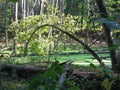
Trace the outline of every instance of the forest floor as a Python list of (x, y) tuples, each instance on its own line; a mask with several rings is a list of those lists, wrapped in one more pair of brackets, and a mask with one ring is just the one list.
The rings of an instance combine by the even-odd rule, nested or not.
[[(119, 75), (118, 73), (114, 73), (112, 70), (108, 69), (104, 69), (103, 67), (99, 66), (99, 64), (95, 58), (90, 54), (73, 54), (75, 55), (69, 54), (71, 55), (67, 54), (63, 55), (64, 54), (55, 55), (51, 55), (49, 61), (48, 61), (49, 55), (45, 56), (37, 56), (19, 57), (10, 57), (9, 54), (11, 52), (3, 52), (6, 53), (8, 53), (8, 55), (6, 54), (5, 55), (4, 57), (0, 58), (0, 64), (9, 64), (14, 65), (27, 66), (27, 68), (37, 67), (41, 68), (46, 67), (50, 67), (50, 65), (48, 62), (55, 62), (56, 60), (60, 62), (58, 63), (62, 63), (65, 62), (69, 60), (73, 60), (73, 62), (71, 66), (70, 72), (67, 79), (69, 82), (69, 79), (71, 79), (69, 83), (68, 81), (67, 84), (62, 90), (70, 90), (69, 86), (71, 86), (70, 82), (71, 83), (73, 83), (77, 86), (79, 86), (79, 89), (70, 89), (73, 90), (108, 90), (102, 88), (105, 87), (110, 84), (111, 84), (111, 89), (109, 90), (116, 90), (119, 88), (120, 84), (120, 83), (117, 83), (117, 77), (119, 77)], [(7, 72), (1, 72), (0, 70), (0, 90), (28, 90), (29, 82), (34, 78), (32, 77), (28, 77), (30, 76), (29, 73), (28, 73), (27, 78), (18, 77), (16, 73), (20, 73), (18, 72), (13, 70), (11, 71), (8, 70)], [(111, 62), (108, 53), (99, 53), (101, 54), (97, 54), (103, 59), (103, 61), (107, 66), (111, 68)], [(25, 72), (19, 72), (24, 75), (26, 75), (27, 74), (26, 70)], [(106, 83), (108, 83), (103, 86), (100, 85), (104, 82)], [(0, 43), (0, 44), (3, 48), (4, 44), (3, 46), (4, 43)], [(1, 67), (0, 69), (1, 71)], [(107, 80), (108, 78), (108, 82)], [(49, 90), (51, 90), (50, 88)], [(36, 74), (35, 75), (36, 77)]]

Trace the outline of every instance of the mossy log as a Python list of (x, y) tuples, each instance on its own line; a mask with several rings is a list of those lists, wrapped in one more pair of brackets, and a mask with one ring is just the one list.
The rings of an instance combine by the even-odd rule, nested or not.
[(38, 73), (42, 73), (48, 69), (46, 68), (41, 67), (27, 66), (29, 65), (25, 66), (21, 65), (7, 64), (0, 64), (0, 71), (1, 73), (4, 72), (8, 73), (8, 75), (13, 75), (14, 74), (18, 77), (24, 78), (28, 78), (37, 74)]

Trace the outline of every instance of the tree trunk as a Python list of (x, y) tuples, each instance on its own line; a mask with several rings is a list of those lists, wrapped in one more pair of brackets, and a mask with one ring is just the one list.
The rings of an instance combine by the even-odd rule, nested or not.
[(64, 12), (64, 0), (60, 0), (60, 10), (63, 15)]
[[(5, 46), (8, 47), (8, 30), (6, 27), (5, 32)], [(5, 26), (7, 27), (7, 25)]]
[[(14, 39), (13, 43), (14, 41), (13, 46), (13, 55), (17, 54), (17, 34), (15, 30), (14, 31)], [(14, 11), (14, 15), (15, 13), (14, 19), (16, 22), (17, 24), (18, 20), (18, 2), (16, 2), (15, 4)]]
[(38, 3), (39, 7), (39, 11), (38, 11), (40, 15), (41, 13), (41, 2), (43, 1), (39, 0)]
[(52, 4), (51, 2), (52, 6), (52, 14), (54, 14), (55, 2), (56, 1), (52, 0)]
[(35, 10), (36, 3), (37, 5), (37, 0), (35, 0), (31, 11), (32, 15), (35, 15), (36, 14), (34, 8)]
[(30, 14), (30, 1), (28, 0), (26, 0), (26, 5), (27, 3), (26, 8), (26, 12), (27, 10), (26, 15), (27, 16), (31, 15)]
[(26, 15), (26, 0), (24, 0), (23, 3), (23, 19), (25, 19)]
[(44, 0), (41, 0), (41, 10), (40, 15), (42, 15), (43, 11), (44, 4)]
[[(105, 24), (102, 25), (105, 33), (106, 38), (105, 36), (108, 47), (112, 46), (113, 44), (114, 46), (114, 40), (112, 39), (111, 32), (110, 28)], [(104, 18), (108, 18), (106, 8), (104, 4), (103, 0), (96, 0), (97, 5), (101, 14), (101, 17)], [(117, 69), (116, 65), (118, 64), (118, 59), (117, 55), (116, 50), (110, 50), (110, 56), (112, 64), (112, 68), (115, 72)]]
[(25, 1), (21, 0), (21, 7), (22, 11), (21, 9), (22, 13), (22, 18), (24, 17), (24, 13), (23, 15), (24, 9), (24, 4), (23, 6), (24, 2)]
[(58, 7), (58, 0), (56, 0), (56, 2), (55, 6)]

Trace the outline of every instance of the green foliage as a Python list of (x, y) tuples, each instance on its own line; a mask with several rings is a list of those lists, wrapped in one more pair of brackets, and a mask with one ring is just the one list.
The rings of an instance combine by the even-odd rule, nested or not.
[(79, 30), (79, 25), (78, 21), (75, 20), (81, 18), (78, 16), (73, 16), (69, 14), (65, 17), (65, 19), (63, 25), (63, 29), (64, 27), (67, 31), (72, 33), (72, 34)]
[(114, 82), (114, 80), (110, 81), (107, 77), (102, 83), (101, 85), (106, 89), (104, 90), (111, 90), (111, 87)]
[(52, 64), (49, 70), (48, 70), (42, 74), (37, 76), (31, 80), (29, 86), (29, 90), (36, 90), (38, 88), (42, 88), (44, 90), (55, 90), (55, 89), (59, 75), (64, 71), (64, 68), (61, 66), (60, 66), (58, 61), (57, 61), (53, 63)]
[(108, 47), (110, 51), (115, 50), (120, 46), (118, 45), (113, 45)]
[(80, 89), (76, 84), (75, 86), (75, 82), (69, 79), (71, 78), (69, 76), (68, 80), (66, 80), (63, 84), (63, 88), (62, 86), (61, 90), (80, 90)]
[[(87, 8), (87, 3), (89, 3), (85, 0), (65, 0), (66, 7), (65, 8), (65, 12), (66, 16), (68, 14), (74, 15), (73, 16), (77, 15), (81, 15), (82, 10), (82, 6), (83, 7)], [(84, 11), (86, 10), (85, 8)], [(86, 15), (85, 14), (85, 16), (86, 16)]]
[(12, 3), (7, 0), (0, 0), (0, 31), (4, 32), (8, 29), (10, 22), (11, 24), (12, 12), (11, 14), (12, 10)]
[(108, 20), (105, 18), (93, 18), (89, 21), (92, 22), (90, 21), (99, 23), (104, 24), (105, 24), (110, 28), (114, 30), (119, 29), (120, 29), (120, 25), (118, 24), (114, 21)]
[(15, 2), (19, 1), (17, 0), (11, 0), (9, 1)]
[(88, 65), (92, 68), (96, 68), (96, 66), (92, 63), (91, 63)]
[(106, 78), (112, 79), (113, 77), (113, 71), (109, 69), (103, 69), (103, 73)]
[[(28, 39), (34, 31), (36, 28), (37, 27), (48, 23), (52, 25), (52, 24), (55, 25), (60, 25), (58, 26), (67, 30), (67, 31), (73, 34), (79, 30), (79, 24), (74, 20), (80, 17), (74, 17), (71, 15), (67, 15), (64, 20), (64, 22), (56, 15), (44, 15), (38, 16), (40, 15), (36, 16), (38, 15), (34, 16), (27, 17), (24, 19), (19, 21), (18, 23), (14, 22), (9, 26), (9, 31), (18, 33), (17, 38), (20, 44), (25, 44)], [(51, 43), (53, 47), (53, 43), (55, 39), (57, 39), (61, 38), (62, 41), (62, 38), (66, 38), (62, 36), (58, 36), (62, 33), (58, 31), (57, 31), (54, 29), (50, 27), (43, 27), (36, 31), (31, 40), (29, 46), (30, 51), (29, 49), (29, 51), (35, 52), (41, 54), (45, 53), (46, 54), (47, 54), (49, 50), (49, 46)], [(62, 22), (64, 23), (61, 23)]]
[(89, 63), (89, 67), (95, 69), (96, 67), (93, 63), (94, 60), (88, 60), (90, 61), (85, 61)]
[[(56, 11), (57, 11), (54, 15), (50, 15), (49, 11), (47, 15), (30, 16), (25, 18), (25, 19), (18, 21), (18, 23), (14, 22), (10, 25), (9, 29), (11, 32), (15, 32), (14, 31), (18, 33), (18, 37), (17, 38), (19, 42), (21, 45), (25, 45), (28, 39), (37, 27), (41, 25), (49, 23), (50, 24), (58, 26), (61, 28), (63, 28), (70, 33), (73, 34), (80, 31), (80, 29), (84, 30), (86, 29), (90, 29), (90, 28), (95, 30), (96, 26), (98, 26), (97, 29), (102, 30), (102, 29), (100, 26), (100, 24), (105, 24), (114, 31), (114, 30), (118, 29), (119, 31), (120, 27), (120, 26), (114, 19), (116, 16), (119, 10), (117, 7), (118, 7), (120, 2), (117, 1), (119, 0), (106, 0), (105, 3), (109, 4), (109, 7), (106, 9), (110, 10), (107, 12), (111, 12), (110, 15), (109, 19), (103, 18), (97, 18), (100, 16), (96, 14), (95, 10), (96, 10), (95, 6), (91, 3), (93, 2), (91, 0), (90, 3), (85, 0), (80, 0), (82, 1), (76, 0), (66, 0), (66, 8), (65, 10), (66, 16), (59, 14), (59, 10), (58, 12), (56, 7), (55, 10)], [(58, 32), (56, 32), (56, 30), (49, 27), (44, 27), (40, 29), (33, 35), (28, 47), (30, 52), (39, 54), (44, 55), (49, 53), (49, 44), (53, 45), (54, 40), (59, 38), (64, 39), (65, 39), (64, 36), (66, 36), (62, 34), (62, 37), (58, 36), (62, 33)], [(31, 81), (29, 86), (29, 90), (37, 89), (37, 88), (45, 90), (54, 90), (56, 86), (59, 76), (63, 71), (63, 67), (59, 66), (58, 62), (56, 62), (51, 65), (50, 69), (41, 75), (39, 75), (32, 80)], [(1, 14), (0, 17), (0, 22), (3, 19), (4, 22), (0, 23), (2, 29), (5, 29), (10, 22), (11, 20), (8, 19), (11, 17), (11, 9), (4, 8), (6, 7), (5, 5), (2, 11), (5, 10), (6, 12)], [(79, 90), (78, 86), (75, 86), (74, 82), (69, 80), (72, 78), (68, 78), (68, 82), (67, 80), (64, 84), (66, 84), (64, 85), (70, 87), (69, 90)], [(114, 81), (110, 81), (109, 79), (105, 79), (102, 84), (102, 85), (105, 89), (110, 90), (111, 86), (112, 85)], [(95, 15), (96, 18), (91, 19), (92, 24), (94, 24), (92, 27), (91, 23), (89, 26), (88, 23), (88, 13), (91, 13), (88, 11), (94, 11)], [(94, 80), (87, 83), (88, 87), (95, 89), (98, 83), (96, 80)], [(109, 47), (109, 50), (113, 50), (118, 49), (119, 45), (120, 44), (116, 45), (116, 44)], [(108, 71), (110, 70), (106, 70), (104, 73), (105, 75), (109, 77), (111, 76), (111, 72)], [(96, 68), (92, 61), (89, 61), (89, 66), (92, 68)], [(20, 60), (22, 59), (18, 59), (19, 63), (26, 63), (27, 61), (28, 60), (21, 58), (25, 61), (23, 62)], [(20, 50), (22, 54), (23, 52), (24, 46), (20, 46)], [(11, 0), (10, 1), (16, 2), (19, 0)], [(63, 87), (63, 90), (66, 90), (66, 87)], [(79, 16), (71, 16), (73, 15), (81, 15)], [(67, 50), (71, 50), (68, 46)], [(80, 84), (84, 86), (82, 82), (81, 82)], [(47, 7), (51, 10), (52, 8)], [(58, 13), (59, 16), (55, 15)], [(9, 18), (5, 18), (8, 17), (10, 17)], [(84, 59), (83, 57), (82, 61)], [(16, 62), (15, 59), (14, 62)], [(100, 0), (96, 0), (98, 1)], [(112, 17), (112, 21), (111, 19)]]

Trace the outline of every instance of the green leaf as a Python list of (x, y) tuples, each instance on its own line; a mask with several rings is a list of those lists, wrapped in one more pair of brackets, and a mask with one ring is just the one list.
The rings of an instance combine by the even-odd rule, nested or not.
[(102, 82), (102, 86), (107, 90), (110, 90), (112, 85), (114, 83), (114, 79), (113, 81), (109, 81), (109, 79), (107, 78)]
[(38, 76), (30, 81), (29, 86), (29, 90), (32, 90), (37, 89), (40, 84), (42, 78), (40, 74), (39, 76)]
[[(48, 70), (42, 74), (39, 75), (32, 79), (29, 84), (29, 90), (36, 90), (40, 85), (41, 87), (41, 82), (46, 81), (44, 82), (45, 84), (44, 83), (45, 88), (48, 88), (45, 86), (47, 86), (51, 84), (47, 82), (47, 79), (53, 80), (51, 82), (53, 81), (54, 83), (55, 85), (56, 83), (54, 81), (56, 80), (57, 76), (57, 74), (62, 73), (64, 70), (65, 69), (61, 66), (60, 66), (58, 61), (56, 61), (53, 63), (52, 64), (49, 70)], [(54, 87), (53, 86), (53, 88), (54, 88)], [(45, 90), (46, 90), (47, 89), (45, 89)], [(52, 88), (52, 90), (53, 90), (53, 89)]]
[(96, 66), (92, 63), (91, 63), (88, 65), (92, 68), (96, 68)]

